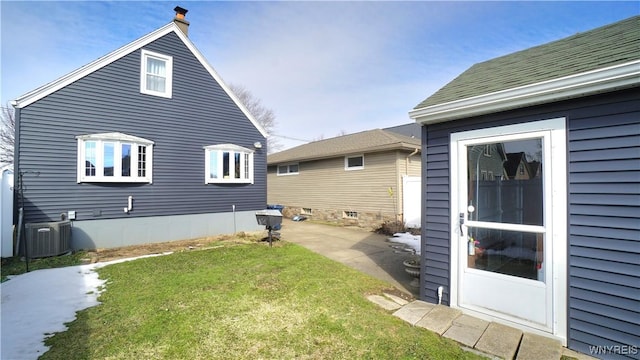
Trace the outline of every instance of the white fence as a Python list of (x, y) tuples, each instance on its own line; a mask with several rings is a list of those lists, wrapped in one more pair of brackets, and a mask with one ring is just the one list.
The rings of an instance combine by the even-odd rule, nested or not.
[(0, 170), (0, 233), (1, 257), (13, 257), (13, 193), (14, 175), (12, 170), (5, 168), (5, 169)]
[(421, 178), (417, 177), (403, 176), (403, 213), (405, 225), (412, 228), (421, 228)]

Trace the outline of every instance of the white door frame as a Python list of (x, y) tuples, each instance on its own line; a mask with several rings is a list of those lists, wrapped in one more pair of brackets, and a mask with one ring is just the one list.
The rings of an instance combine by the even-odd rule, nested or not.
[[(459, 212), (458, 204), (459, 200), (457, 185), (460, 162), (460, 155), (458, 149), (458, 141), (509, 134), (518, 134), (543, 131), (551, 131), (551, 144), (545, 144), (544, 151), (551, 153), (551, 171), (543, 173), (545, 183), (550, 185), (553, 180), (553, 185), (550, 193), (545, 195), (545, 214), (550, 206), (553, 210), (552, 224), (544, 224), (551, 227), (551, 238), (552, 255), (551, 264), (552, 271), (550, 275), (552, 280), (552, 322), (550, 332), (544, 331), (526, 325), (515, 320), (495, 317), (491, 314), (465, 309), (463, 311), (488, 320), (501, 322), (524, 330), (559, 339), (566, 347), (567, 341), (567, 231), (567, 164), (566, 153), (567, 149), (566, 126), (566, 118), (557, 118), (526, 123), (474, 130), (450, 134), (450, 198), (451, 270), (450, 307), (460, 308), (459, 284), (462, 264), (461, 259), (461, 252), (467, 252), (466, 248), (461, 248), (459, 239), (460, 235)], [(545, 215), (546, 223), (551, 218)]]

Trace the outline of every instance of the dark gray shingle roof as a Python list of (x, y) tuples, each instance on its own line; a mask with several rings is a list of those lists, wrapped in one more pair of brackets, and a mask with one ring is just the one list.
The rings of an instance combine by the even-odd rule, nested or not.
[(474, 65), (414, 108), (418, 109), (430, 106), (532, 84), (625, 63), (640, 59), (640, 15), (625, 20), (549, 43), (483, 62)]
[(276, 164), (288, 162), (314, 160), (326, 158), (337, 157), (346, 155), (387, 150), (403, 149), (412, 150), (421, 147), (421, 142), (419, 138), (414, 138), (381, 129), (376, 129), (312, 142), (269, 155), (267, 160), (268, 164)]

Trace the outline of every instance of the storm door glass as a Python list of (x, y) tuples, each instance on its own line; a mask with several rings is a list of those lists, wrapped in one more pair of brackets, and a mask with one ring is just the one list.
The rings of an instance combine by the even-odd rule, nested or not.
[(544, 280), (543, 264), (544, 254), (543, 210), (544, 188), (542, 173), (543, 165), (542, 137), (512, 141), (467, 145), (467, 194), (468, 206), (467, 211), (468, 225), (468, 267), (481, 270), (536, 280)]

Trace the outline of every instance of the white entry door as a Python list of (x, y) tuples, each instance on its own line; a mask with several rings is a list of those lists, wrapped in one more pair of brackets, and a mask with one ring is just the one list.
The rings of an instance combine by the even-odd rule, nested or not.
[(456, 267), (452, 298), (458, 307), (550, 334), (565, 339), (566, 259), (566, 146), (564, 118), (524, 124), (457, 133), (451, 135), (452, 171), (452, 263)]

